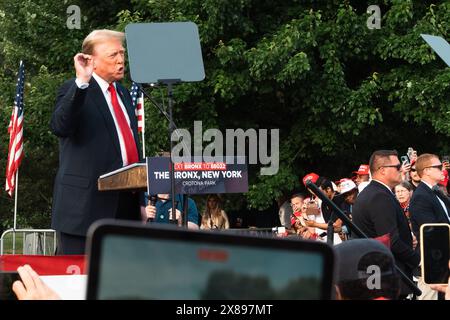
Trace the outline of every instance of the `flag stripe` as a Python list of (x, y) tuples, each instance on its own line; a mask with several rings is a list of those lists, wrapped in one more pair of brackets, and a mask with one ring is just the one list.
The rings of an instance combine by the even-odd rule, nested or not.
[(144, 99), (143, 93), (140, 93), (139, 85), (134, 82), (133, 81), (130, 91), (131, 99), (132, 97), (133, 106), (135, 109), (138, 125), (138, 132), (143, 132), (144, 130)]
[(21, 61), (19, 68), (14, 105), (9, 125), (8, 126), (8, 133), (10, 134), (10, 138), (6, 171), (6, 182), (5, 189), (11, 197), (15, 188), (15, 175), (21, 163), (23, 156), (23, 110), (24, 106), (23, 102), (24, 80), (24, 66)]

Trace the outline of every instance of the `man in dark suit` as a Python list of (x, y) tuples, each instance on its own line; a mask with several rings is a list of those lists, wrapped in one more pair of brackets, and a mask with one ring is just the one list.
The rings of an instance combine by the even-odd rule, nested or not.
[(418, 238), (420, 235), (420, 226), (425, 223), (450, 223), (449, 213), (450, 211), (450, 201), (440, 190), (439, 192), (438, 183), (445, 178), (444, 177), (442, 164), (438, 156), (431, 154), (421, 154), (416, 161), (416, 169), (418, 174), (421, 178), (421, 181), (417, 188), (414, 192), (410, 202), (411, 220), (413, 231)]
[(140, 216), (139, 198), (137, 193), (126, 192), (98, 192), (97, 181), (100, 175), (139, 161), (137, 123), (129, 92), (117, 82), (124, 77), (124, 33), (108, 30), (96, 30), (86, 37), (82, 46), (82, 53), (75, 54), (74, 63), (76, 78), (64, 83), (58, 92), (56, 104), (50, 123), (52, 132), (59, 137), (60, 152), (59, 157), (59, 168), (55, 179), (52, 214), (52, 226), (58, 233), (58, 254), (84, 254), (86, 233), (92, 223), (103, 218), (113, 218), (139, 220)]
[[(369, 184), (358, 196), (354, 205), (352, 215), (353, 222), (367, 235), (372, 238), (383, 236), (388, 234), (390, 238), (391, 250), (395, 258), (397, 266), (412, 280), (412, 271), (419, 265), (419, 256), (413, 249), (412, 238), (412, 234), (407, 220), (400, 205), (392, 191), (395, 186), (401, 182), (401, 164), (398, 158), (397, 152), (393, 150), (378, 150), (373, 153), (369, 163), (372, 180)], [(403, 297), (412, 292), (403, 282), (401, 292)]]
[[(422, 224), (429, 223), (450, 223), (449, 212), (450, 214), (450, 200), (439, 190), (438, 183), (444, 179), (443, 168), (442, 164), (438, 156), (433, 154), (421, 154), (416, 161), (416, 167), (417, 173), (420, 177), (421, 181), (414, 192), (410, 202), (411, 223), (413, 231), (420, 242), (420, 228)], [(429, 300), (437, 300), (437, 292), (433, 290), (423, 282), (419, 275), (418, 285), (422, 291), (422, 295), (418, 299)]]

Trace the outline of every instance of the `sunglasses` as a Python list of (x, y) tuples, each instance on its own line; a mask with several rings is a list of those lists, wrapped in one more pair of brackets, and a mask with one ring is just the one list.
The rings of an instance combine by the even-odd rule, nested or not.
[(385, 167), (389, 167), (396, 168), (397, 171), (401, 171), (400, 170), (402, 166), (402, 164), (398, 163), (400, 164), (394, 165), (388, 165), (380, 166), (380, 168)]
[(443, 165), (441, 164), (437, 165), (435, 165), (426, 167), (423, 169), (428, 168), (436, 168), (440, 170), (441, 171), (442, 171)]

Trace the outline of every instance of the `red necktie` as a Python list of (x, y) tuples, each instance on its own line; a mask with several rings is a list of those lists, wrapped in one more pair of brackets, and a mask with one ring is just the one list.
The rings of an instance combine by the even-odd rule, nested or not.
[(135, 141), (130, 127), (128, 123), (120, 105), (118, 101), (117, 94), (113, 83), (111, 83), (108, 89), (111, 95), (111, 101), (114, 111), (115, 117), (124, 141), (127, 156), (128, 164), (136, 163), (139, 159)]

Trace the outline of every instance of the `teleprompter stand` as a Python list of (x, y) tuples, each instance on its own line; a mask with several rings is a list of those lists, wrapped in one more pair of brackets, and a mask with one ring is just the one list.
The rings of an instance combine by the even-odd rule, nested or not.
[[(200, 81), (204, 79), (205, 75), (197, 25), (191, 22), (173, 22), (171, 23), (140, 23), (127, 25), (125, 31), (126, 35), (131, 77), (134, 82), (142, 84), (158, 83), (167, 86), (168, 97), (169, 121), (169, 134), (171, 155), (170, 160), (170, 169), (172, 212), (171, 220), (176, 220), (175, 189), (174, 168), (172, 151), (173, 147), (172, 134), (176, 128), (173, 122), (173, 86), (179, 83)], [(185, 207), (183, 223), (187, 226), (187, 211)], [(150, 96), (141, 87), (141, 91), (148, 97)]]

